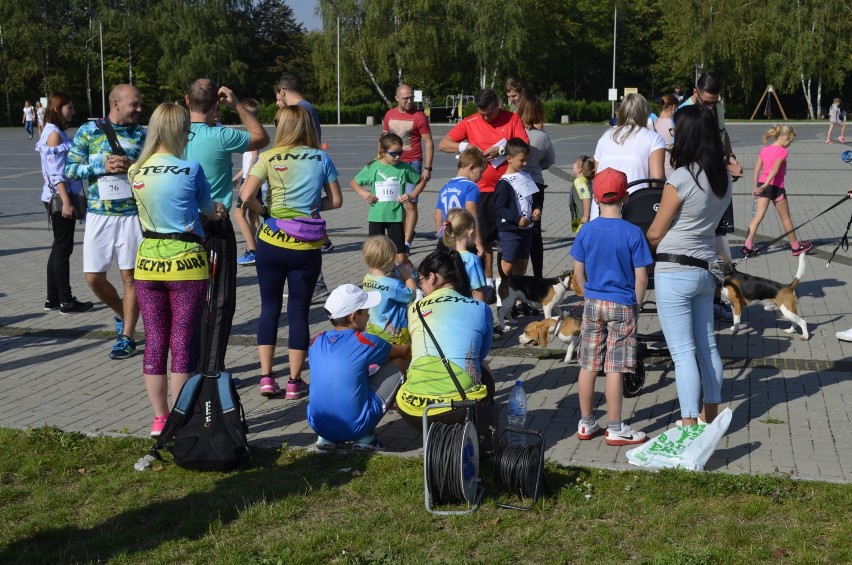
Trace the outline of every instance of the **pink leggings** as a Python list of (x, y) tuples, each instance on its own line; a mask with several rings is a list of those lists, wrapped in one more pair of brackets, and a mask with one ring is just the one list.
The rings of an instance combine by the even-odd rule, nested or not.
[(165, 375), (169, 348), (172, 354), (171, 373), (188, 373), (194, 370), (193, 349), (193, 336), (205, 303), (207, 280), (191, 281), (136, 281), (137, 296), (145, 329), (145, 345), (143, 361), (143, 375)]

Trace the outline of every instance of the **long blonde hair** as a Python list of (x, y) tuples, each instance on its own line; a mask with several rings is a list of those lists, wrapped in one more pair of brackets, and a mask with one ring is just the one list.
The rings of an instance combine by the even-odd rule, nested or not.
[(190, 119), (188, 110), (182, 106), (170, 102), (166, 102), (159, 105), (152, 114), (147, 130), (145, 143), (137, 162), (141, 167), (156, 151), (161, 145), (171, 154), (180, 158), (184, 150), (187, 133), (190, 125)]
[(310, 112), (305, 108), (299, 105), (291, 105), (280, 109), (276, 116), (277, 127), (273, 147), (293, 147), (304, 146), (319, 149), (319, 140), (317, 131)]
[(618, 125), (612, 134), (612, 139), (621, 146), (636, 130), (647, 127), (648, 117), (650, 113), (650, 105), (641, 94), (631, 93), (626, 95), (617, 112), (617, 119)]
[(777, 124), (764, 133), (763, 139), (765, 143), (771, 139), (778, 139), (781, 135), (786, 136), (791, 144), (797, 137), (796, 133), (793, 127), (786, 125)]

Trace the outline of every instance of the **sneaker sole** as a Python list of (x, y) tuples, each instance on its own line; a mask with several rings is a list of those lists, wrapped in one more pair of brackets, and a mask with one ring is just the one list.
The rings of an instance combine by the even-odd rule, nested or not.
[(298, 400), (308, 396), (308, 394), (306, 393), (291, 393), (287, 392), (289, 393), (285, 393), (285, 399), (290, 400)]
[(123, 360), (132, 357), (135, 353), (135, 351), (128, 354), (123, 354), (125, 353), (120, 354), (110, 353), (109, 357), (113, 360)]
[(261, 389), (260, 394), (265, 397), (274, 397), (280, 395), (281, 391), (280, 390), (276, 391), (274, 389), (270, 389), (266, 390)]
[(252, 262), (248, 262), (242, 263), (238, 262), (237, 265), (240, 266), (251, 266), (255, 265), (255, 262), (253, 260)]
[(644, 438), (636, 440), (620, 439), (610, 439), (608, 437), (605, 441), (606, 444), (610, 446), (618, 446), (635, 445), (644, 443), (650, 439), (647, 435)]
[(580, 440), (590, 440), (596, 437), (601, 434), (599, 433), (603, 430), (599, 429), (598, 430), (590, 434), (583, 434), (577, 433), (577, 438)]

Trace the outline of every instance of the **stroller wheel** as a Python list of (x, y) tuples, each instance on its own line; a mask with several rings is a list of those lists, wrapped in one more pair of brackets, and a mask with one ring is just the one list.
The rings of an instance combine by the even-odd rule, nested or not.
[(627, 398), (637, 397), (641, 392), (645, 383), (645, 367), (641, 360), (637, 360), (636, 366), (633, 372), (624, 374), (623, 379), (623, 395)]

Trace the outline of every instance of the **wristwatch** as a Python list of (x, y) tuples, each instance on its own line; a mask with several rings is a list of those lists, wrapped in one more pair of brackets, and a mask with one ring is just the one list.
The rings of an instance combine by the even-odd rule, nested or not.
[(423, 168), (425, 169), (424, 170), (431, 172), (432, 172), (433, 168), (428, 166)]

